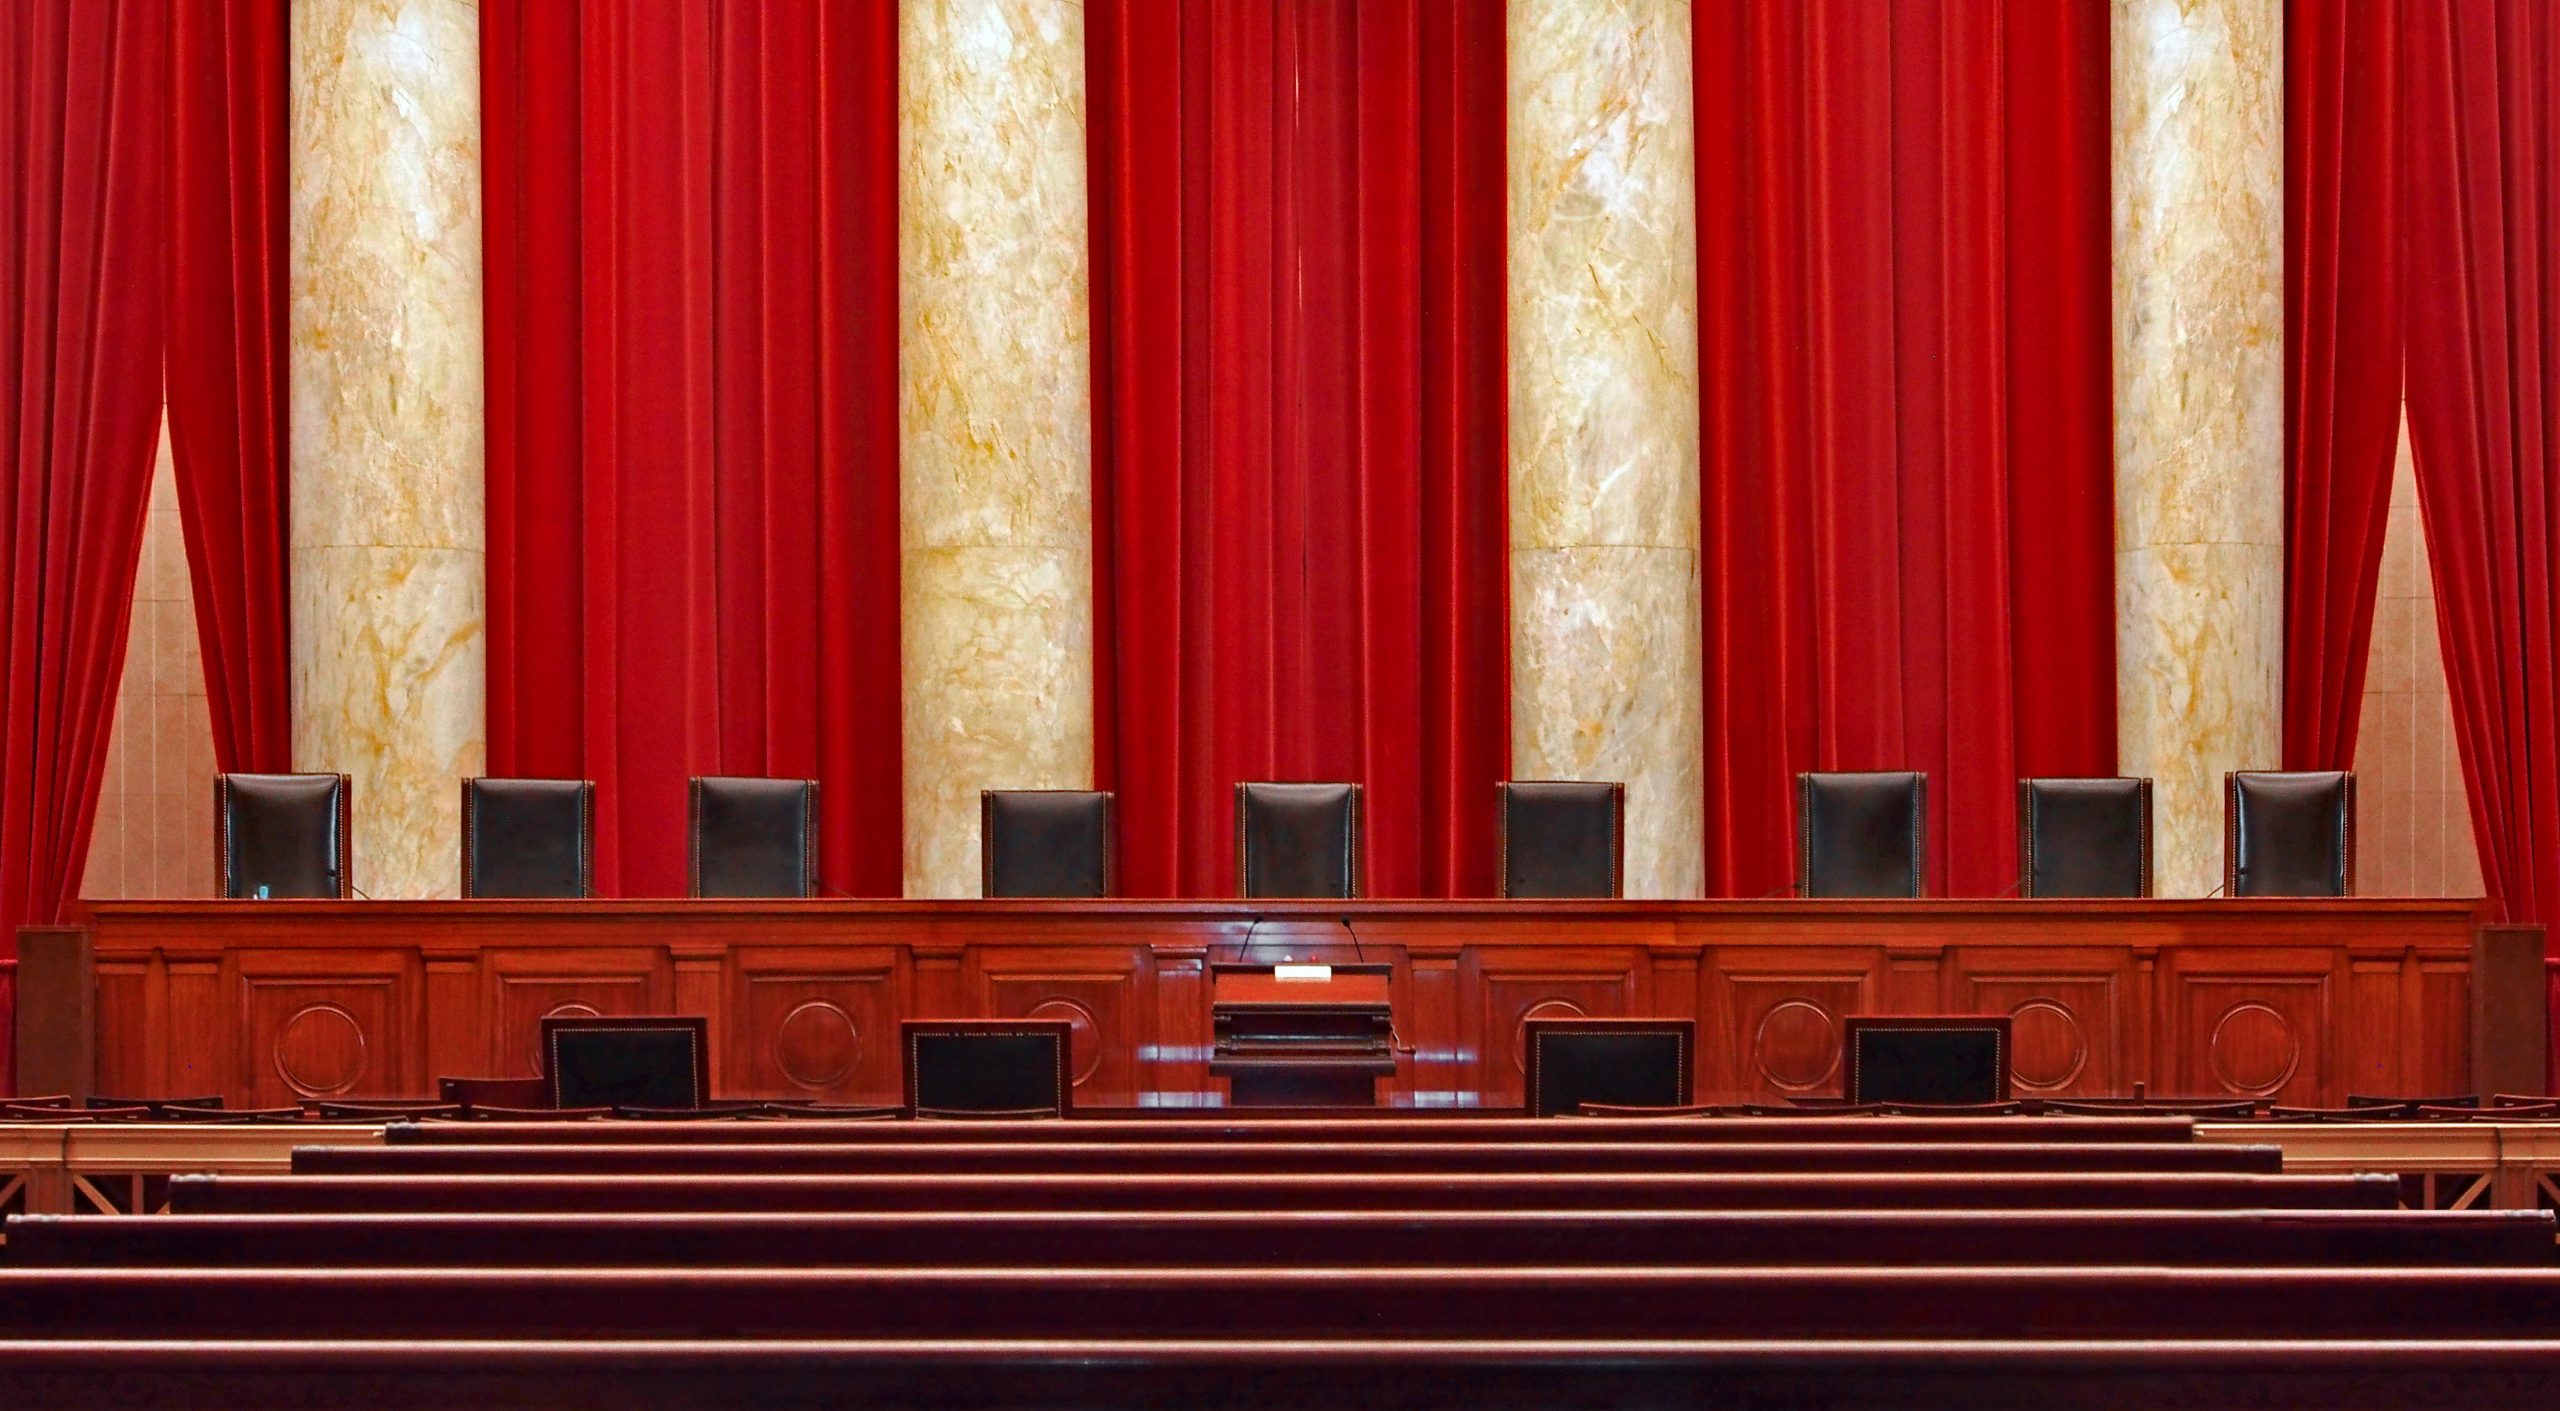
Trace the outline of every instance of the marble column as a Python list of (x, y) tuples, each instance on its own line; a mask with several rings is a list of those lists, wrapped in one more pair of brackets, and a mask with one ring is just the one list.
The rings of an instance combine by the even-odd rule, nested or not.
[(901, 486), (905, 884), (909, 896), (976, 896), (979, 882), (979, 792), (986, 788), (1090, 788), (1093, 769), (1090, 389), (1083, 7), (1074, 0), (906, 0), (900, 16)]
[(1697, 896), (1703, 884), (1695, 150), (1689, 0), (1508, 0), (1508, 93), (1512, 774), (1519, 778), (1618, 780), (1627, 784), (1626, 883), (1629, 896)]
[(457, 890), (458, 777), (482, 771), (485, 759), (484, 412), (482, 338), (478, 20), (476, 0), (295, 0), (290, 16), (290, 559), (295, 767), (353, 775), (355, 884), (374, 896), (444, 896)]
[(2155, 885), (2162, 896), (2202, 896), (2220, 884), (2222, 778), (2227, 769), (2279, 767), (2283, 557), (2282, 371), (2284, 10), (2282, 0), (2114, 0), (2111, 25), (2118, 697), (2120, 769), (2155, 778)]

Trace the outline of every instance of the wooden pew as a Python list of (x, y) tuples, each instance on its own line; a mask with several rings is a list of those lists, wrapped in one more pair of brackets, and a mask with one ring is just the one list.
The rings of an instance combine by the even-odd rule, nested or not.
[(386, 1175), (314, 1176), (181, 1175), (170, 1181), (169, 1209), (179, 1213), (610, 1211), (980, 1210), (1663, 1209), (2393, 1208), (2399, 1183), (2388, 1175), (2069, 1174), (1752, 1174), (1700, 1175), (1643, 1173), (1626, 1175), (1539, 1175), (1187, 1176), (1005, 1175), (908, 1179), (896, 1176), (439, 1176), (428, 1180)]
[(984, 1267), (1036, 1263), (1098, 1267), (1399, 1267), (1934, 1264), (2035, 1265), (2114, 1263), (2177, 1266), (2445, 1265), (2534, 1267), (2554, 1264), (2554, 1219), (2544, 1211), (1922, 1211), (1297, 1213), (1185, 1212), (635, 1215), (467, 1215), (19, 1216), (7, 1222), (8, 1260), (19, 1267), (451, 1267), (752, 1266)]
[(2182, 1117), (1835, 1117), (1630, 1119), (1422, 1117), (1399, 1115), (1322, 1119), (1202, 1118), (1086, 1118), (1030, 1122), (920, 1121), (860, 1122), (727, 1121), (431, 1122), (388, 1124), (384, 1138), (389, 1145), (667, 1142), (682, 1144), (736, 1141), (758, 1146), (798, 1142), (837, 1144), (1164, 1142), (1174, 1143), (1452, 1142), (1861, 1142), (2181, 1143), (2193, 1140), (2193, 1120)]
[(0, 1326), (18, 1337), (362, 1338), (657, 1337), (1233, 1338), (1242, 1341), (1371, 1336), (1406, 1338), (1803, 1338), (1855, 1333), (1862, 1338), (2181, 1338), (2227, 1333), (2319, 1340), (2550, 1337), (2560, 1325), (2560, 1269), (1761, 1268), (1563, 1269), (1024, 1269), (662, 1269), (0, 1270)]
[(1310, 1143), (1302, 1145), (1183, 1143), (824, 1145), (508, 1143), (495, 1133), (488, 1145), (305, 1147), (294, 1150), (291, 1169), (298, 1174), (629, 1174), (818, 1173), (917, 1176), (1045, 1173), (1176, 1174), (1793, 1172), (2116, 1172), (2278, 1174), (2283, 1152), (2273, 1145), (2000, 1143), (1587, 1143)]
[(2155, 1411), (2162, 1406), (2252, 1406), (2267, 1411), (2454, 1406), (2470, 1411), (2545, 1411), (2560, 1382), (2560, 1344), (2542, 1340), (2313, 1342), (2228, 1338), (2153, 1342), (1925, 1340), (1581, 1341), (1425, 1343), (1372, 1339), (1272, 1344), (1226, 1341), (886, 1341), (423, 1344), (413, 1340), (350, 1342), (0, 1342), (0, 1402), (70, 1411), (199, 1411), (208, 1406), (298, 1407), (310, 1411), (448, 1411), (457, 1406), (539, 1406), (554, 1411), (629, 1411), (629, 1407), (803, 1409), (966, 1405), (988, 1411), (1060, 1411), (1229, 1405), (1248, 1387), (1256, 1404), (1376, 1410), (1463, 1406), (1488, 1411), (1549, 1411), (1558, 1406), (1854, 1406), (1875, 1411)]

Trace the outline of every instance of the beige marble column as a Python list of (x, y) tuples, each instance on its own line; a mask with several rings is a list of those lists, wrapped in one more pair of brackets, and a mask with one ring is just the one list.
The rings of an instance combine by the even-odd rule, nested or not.
[(1625, 781), (1628, 792), (1626, 883), (1629, 896), (1697, 896), (1703, 884), (1695, 154), (1689, 0), (1508, 0), (1508, 92), (1512, 769), (1513, 777)]
[(1089, 788), (1093, 776), (1090, 401), (1083, 6), (1073, 0), (905, 0), (900, 16), (901, 500), (905, 882), (909, 896), (976, 896), (979, 884), (979, 791), (986, 788)]
[(2282, 627), (2283, 0), (2114, 0), (2111, 22), (2119, 756), (2122, 771), (2155, 777), (2155, 882), (2162, 896), (2203, 895), (2220, 884), (2222, 776), (2227, 769), (2279, 767)]
[(485, 757), (484, 416), (482, 337), (478, 21), (476, 0), (296, 0), (291, 10), (289, 305), (293, 745), (296, 768), (353, 775), (355, 884), (376, 897), (444, 896), (457, 890), (458, 777), (482, 771)]

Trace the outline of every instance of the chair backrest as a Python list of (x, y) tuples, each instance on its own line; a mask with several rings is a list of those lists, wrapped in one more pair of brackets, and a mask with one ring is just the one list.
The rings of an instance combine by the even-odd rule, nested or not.
[(1361, 786), (1356, 784), (1247, 782), (1236, 785), (1235, 813), (1239, 896), (1247, 898), (1354, 898), (1360, 895), (1360, 838)]
[(462, 781), (461, 887), (465, 898), (582, 898), (592, 896), (594, 784), (584, 780), (469, 778)]
[(1624, 783), (1612, 782), (1556, 781), (1507, 781), (1499, 784), (1499, 840), (1502, 895), (1508, 898), (1616, 898), (1623, 892)]
[(911, 1020), (901, 1023), (904, 1090), (907, 1114), (1007, 1116), (1062, 1115), (1072, 1106), (1071, 1021), (1026, 1020)]
[(2148, 778), (2026, 778), (2019, 781), (2020, 895), (2031, 897), (2146, 897), (2152, 894), (2151, 803), (2153, 782)]
[(690, 788), (691, 896), (699, 897), (807, 898), (817, 893), (815, 780), (722, 777), (695, 777)]
[(982, 861), (982, 897), (1104, 898), (1115, 895), (1114, 794), (1104, 791), (1040, 790), (988, 790), (981, 793)]
[(215, 778), (217, 892), (225, 898), (345, 898), (351, 895), (351, 782), (347, 774), (227, 774)]
[(708, 1103), (706, 1019), (699, 1016), (553, 1016), (541, 1019), (540, 1038), (547, 1106), (563, 1109), (595, 1107), (620, 1108), (696, 1109)]
[(2233, 896), (2348, 896), (2354, 891), (2355, 812), (2354, 775), (2347, 772), (2280, 772), (2240, 771), (2226, 774), (2226, 891)]
[(1523, 1025), (1527, 1111), (1537, 1117), (1577, 1114), (1592, 1105), (1625, 1108), (1685, 1108), (1693, 1102), (1695, 1023), (1688, 1019), (1529, 1019)]
[(1916, 897), (1922, 894), (1925, 871), (1926, 776), (1918, 772), (1811, 772), (1798, 774), (1798, 895), (1806, 897)]

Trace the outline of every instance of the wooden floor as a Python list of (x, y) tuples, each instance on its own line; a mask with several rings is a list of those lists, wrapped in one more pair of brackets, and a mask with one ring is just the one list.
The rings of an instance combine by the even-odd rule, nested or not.
[(2296, 1169), (2264, 1142), (2202, 1141), (2182, 1118), (1248, 1119), (1135, 1121), (399, 1124), (385, 1134), (312, 1132), (284, 1164), (168, 1179), (165, 1215), (12, 1216), (0, 1281), (0, 1404), (72, 1407), (1633, 1407), (2545, 1407), (2560, 1390), (2560, 1267), (2547, 1211), (2406, 1210), (2394, 1175)]

